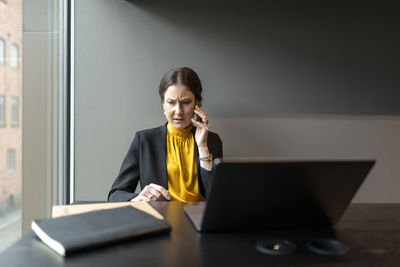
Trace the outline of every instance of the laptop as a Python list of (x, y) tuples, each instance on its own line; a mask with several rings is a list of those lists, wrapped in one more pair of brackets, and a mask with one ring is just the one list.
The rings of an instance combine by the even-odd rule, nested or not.
[(259, 230), (322, 227), (333, 226), (338, 222), (375, 163), (375, 160), (300, 160), (225, 159), (215, 162), (215, 175), (208, 196), (208, 202), (197, 202), (184, 207), (185, 213), (198, 232), (246, 230)]

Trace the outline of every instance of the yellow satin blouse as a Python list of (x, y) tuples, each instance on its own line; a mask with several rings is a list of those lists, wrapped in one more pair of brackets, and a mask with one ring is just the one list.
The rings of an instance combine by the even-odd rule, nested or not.
[(188, 202), (201, 201), (198, 187), (197, 174), (195, 155), (195, 141), (192, 132), (193, 125), (181, 130), (177, 129), (169, 123), (167, 124), (166, 161), (168, 180), (168, 188), (172, 200), (184, 202)]

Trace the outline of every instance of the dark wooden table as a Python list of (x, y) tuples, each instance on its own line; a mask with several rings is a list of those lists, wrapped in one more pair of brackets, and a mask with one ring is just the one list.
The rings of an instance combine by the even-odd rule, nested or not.
[[(173, 229), (171, 233), (122, 243), (115, 245), (107, 246), (73, 255), (63, 258), (51, 250), (35, 237), (33, 233), (27, 234), (0, 255), (0, 267), (47, 266), (125, 266), (219, 266), (308, 266), (400, 266), (400, 204), (352, 204), (339, 223), (334, 229), (322, 230), (301, 230), (205, 234), (196, 233), (184, 214), (181, 203), (173, 202), (157, 202), (152, 204), (166, 219), (171, 225)], [(346, 254), (339, 256), (322, 256), (309, 251), (306, 247), (307, 242), (318, 238), (335, 238), (349, 245), (350, 249)], [(297, 249), (293, 254), (282, 256), (275, 256), (263, 254), (255, 250), (254, 245), (259, 239), (280, 238), (289, 239), (297, 245)]]

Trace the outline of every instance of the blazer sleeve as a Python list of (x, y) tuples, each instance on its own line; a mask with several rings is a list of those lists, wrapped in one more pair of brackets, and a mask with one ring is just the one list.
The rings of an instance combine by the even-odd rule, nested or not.
[[(223, 158), (223, 152), (222, 141), (218, 134), (212, 133), (209, 137), (208, 141), (208, 145), (210, 153), (213, 155), (214, 160), (218, 158)], [(202, 196), (207, 200), (208, 195), (214, 176), (215, 172), (214, 163), (211, 171), (209, 171), (201, 167), (200, 168), (200, 178), (205, 190), (205, 196)]]
[(134, 138), (126, 155), (121, 166), (118, 176), (114, 182), (108, 195), (108, 201), (117, 202), (129, 201), (130, 200), (138, 195), (135, 191), (139, 181), (140, 177), (139, 160), (140, 136), (137, 132)]

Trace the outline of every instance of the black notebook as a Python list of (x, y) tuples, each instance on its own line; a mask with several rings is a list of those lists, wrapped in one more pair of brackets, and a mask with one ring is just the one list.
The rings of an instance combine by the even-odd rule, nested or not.
[(115, 242), (154, 234), (167, 232), (171, 230), (170, 226), (165, 220), (161, 220), (130, 206), (119, 208), (102, 210), (50, 219), (33, 220), (31, 227), (34, 233), (47, 245), (61, 255), (65, 256), (73, 252)]

